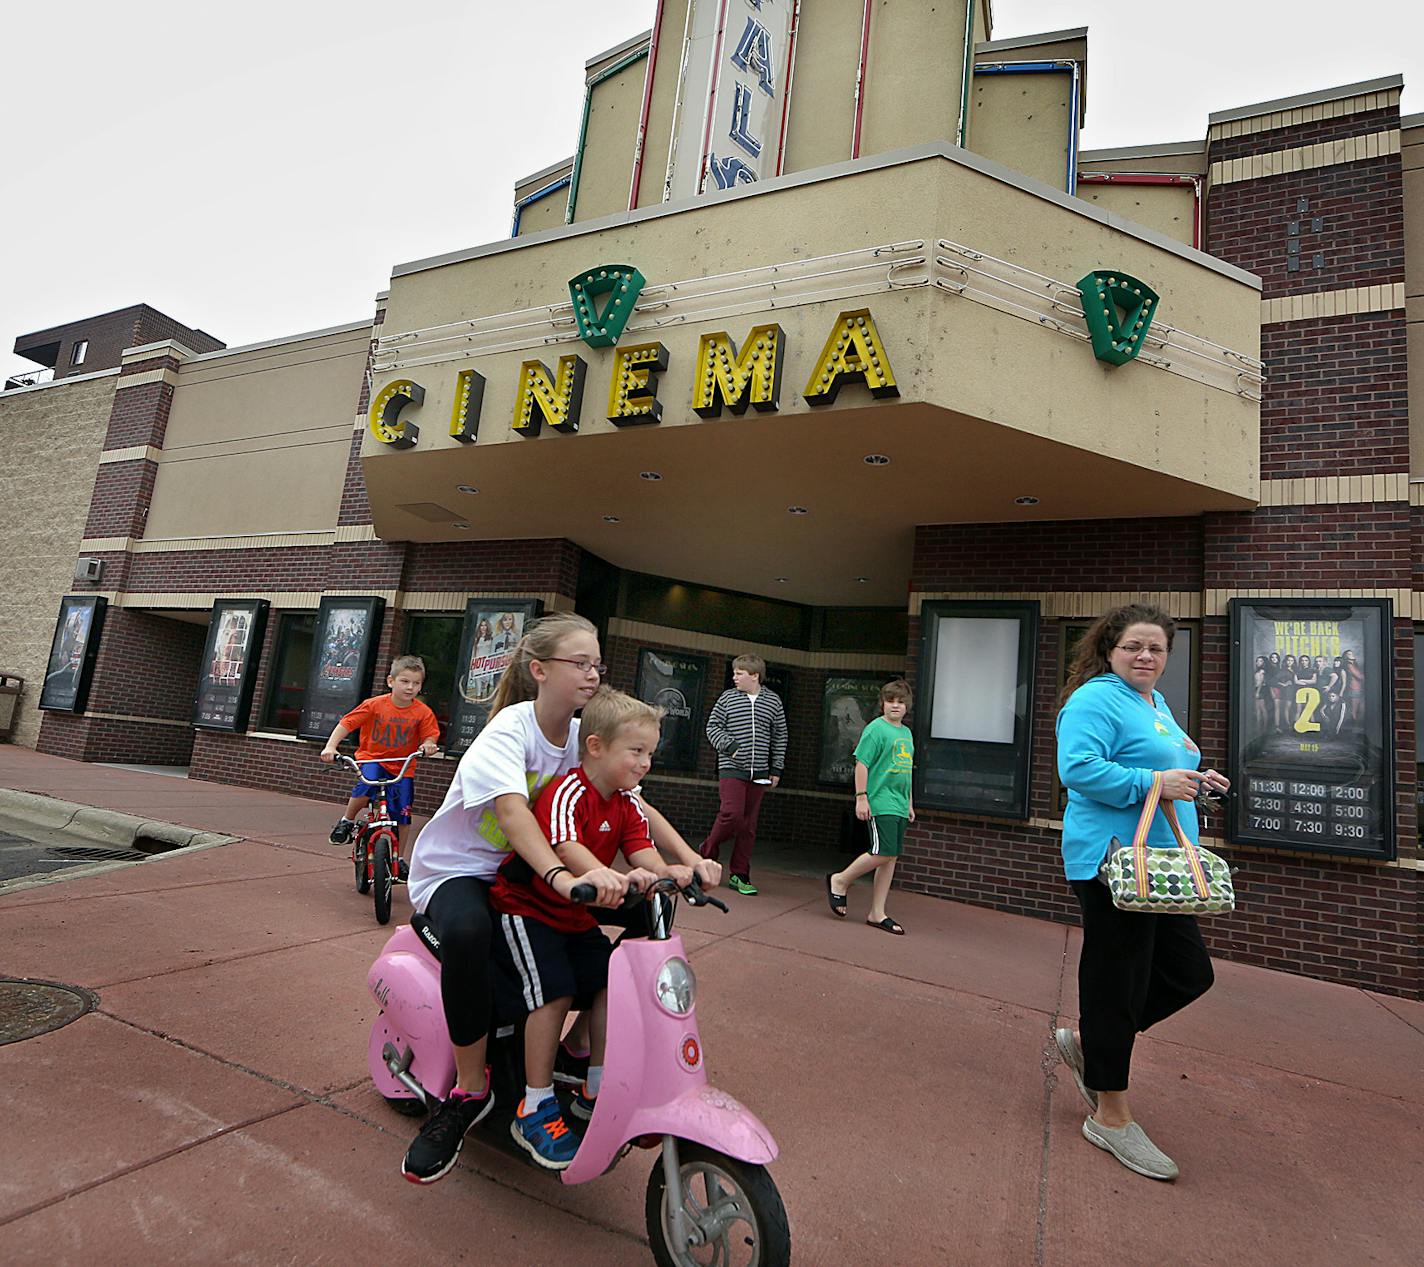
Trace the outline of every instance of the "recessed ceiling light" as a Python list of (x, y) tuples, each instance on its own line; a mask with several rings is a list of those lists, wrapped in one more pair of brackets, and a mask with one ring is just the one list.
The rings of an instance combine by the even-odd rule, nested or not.
[(456, 522), (452, 526), (458, 530), (468, 530), (471, 525), (467, 522)]
[(788, 583), (788, 578), (784, 576), (779, 576), (774, 578), (776, 583)]
[(602, 515), (602, 521), (606, 523), (613, 524), (621, 522), (620, 517), (615, 515)]
[(864, 456), (863, 460), (865, 464), (872, 466), (884, 466), (890, 464), (890, 459), (887, 455), (876, 453), (872, 453)]
[(466, 484), (461, 484), (456, 487), (458, 492), (471, 495), (478, 494), (480, 490), (476, 487)]
[(788, 512), (793, 515), (807, 515), (809, 512), (807, 508), (799, 505), (792, 505), (787, 508)]
[(856, 582), (861, 584), (868, 583), (868, 577), (862, 576), (858, 576), (854, 578)]
[(1039, 498), (1035, 496), (1027, 495), (1015, 497), (1014, 504), (1022, 506), (1030, 506), (1039, 504)]
[(640, 472), (640, 478), (646, 481), (654, 482), (661, 481), (663, 477), (659, 472), (650, 470)]

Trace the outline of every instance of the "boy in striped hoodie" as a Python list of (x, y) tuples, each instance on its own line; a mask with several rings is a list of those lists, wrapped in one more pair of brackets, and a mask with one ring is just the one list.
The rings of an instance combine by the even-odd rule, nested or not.
[(739, 655), (733, 662), (733, 688), (722, 692), (709, 717), (705, 733), (718, 754), (720, 812), (700, 850), (703, 858), (718, 859), (721, 845), (729, 836), (735, 837), (729, 886), (740, 894), (754, 896), (759, 892), (750, 879), (750, 864), (762, 798), (768, 788), (777, 786), (784, 769), (787, 746), (787, 723), (781, 699), (761, 684), (766, 672), (764, 660), (754, 655)]

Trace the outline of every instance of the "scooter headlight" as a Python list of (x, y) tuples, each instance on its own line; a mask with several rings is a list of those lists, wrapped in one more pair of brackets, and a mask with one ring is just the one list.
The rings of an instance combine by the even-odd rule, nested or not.
[(685, 959), (674, 955), (666, 960), (659, 971), (655, 983), (655, 993), (657, 1001), (664, 1010), (675, 1016), (685, 1016), (690, 1012), (695, 1001), (696, 981), (693, 971)]

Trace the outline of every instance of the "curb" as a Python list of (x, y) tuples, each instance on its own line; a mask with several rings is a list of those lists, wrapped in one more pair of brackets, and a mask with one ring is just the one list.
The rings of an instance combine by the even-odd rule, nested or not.
[[(241, 838), (60, 800), (41, 794), (0, 788), (0, 821), (51, 832), (61, 830), (97, 844), (118, 848), (136, 848), (155, 855), (198, 846), (234, 843)], [(162, 849), (142, 849), (141, 840), (167, 846)]]
[[(60, 832), (95, 845), (118, 849), (131, 849), (151, 855), (144, 862), (152, 862), (173, 855), (240, 842), (240, 837), (158, 821), (9, 788), (0, 788), (0, 824), (23, 836), (27, 829), (50, 835)], [(89, 866), (81, 866), (0, 883), (0, 895), (127, 866), (140, 865), (137, 861), (107, 861)]]

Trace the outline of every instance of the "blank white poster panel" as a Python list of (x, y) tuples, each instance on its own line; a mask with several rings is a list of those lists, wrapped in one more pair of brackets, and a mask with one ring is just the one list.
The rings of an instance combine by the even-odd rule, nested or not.
[(931, 731), (932, 738), (1009, 744), (1014, 741), (1019, 653), (1020, 623), (1017, 619), (946, 617), (938, 621)]

